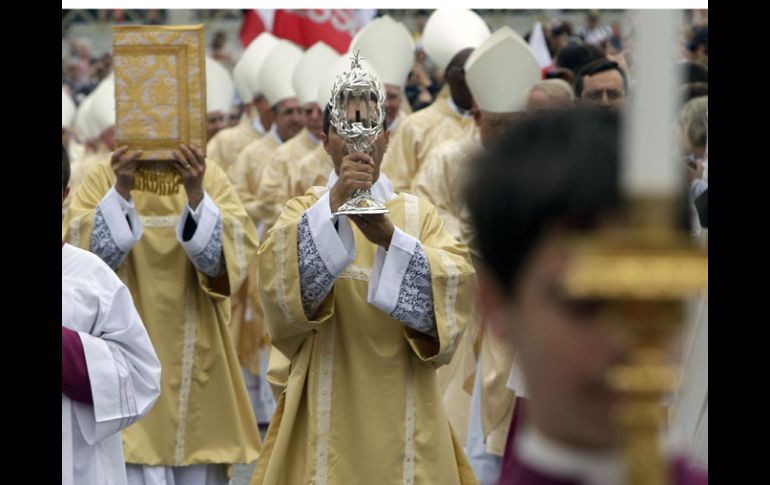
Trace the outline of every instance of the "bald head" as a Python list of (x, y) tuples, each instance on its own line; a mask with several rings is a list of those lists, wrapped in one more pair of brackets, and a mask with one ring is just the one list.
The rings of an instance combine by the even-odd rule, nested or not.
[(530, 90), (527, 102), (527, 112), (547, 111), (571, 108), (574, 102), (574, 93), (571, 86), (565, 81), (561, 79), (548, 79), (535, 84)]

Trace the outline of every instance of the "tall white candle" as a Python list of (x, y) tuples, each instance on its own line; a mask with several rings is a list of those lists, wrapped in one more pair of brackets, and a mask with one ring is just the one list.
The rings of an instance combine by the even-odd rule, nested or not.
[(635, 76), (627, 119), (625, 135), (625, 161), (623, 165), (622, 180), (624, 192), (631, 197), (662, 197), (671, 196), (681, 189), (680, 180), (683, 168), (674, 157), (675, 135), (673, 129), (679, 103), (678, 86), (680, 82), (679, 71), (676, 66), (677, 50), (677, 34), (681, 26), (682, 10), (637, 10), (636, 35), (633, 72)]

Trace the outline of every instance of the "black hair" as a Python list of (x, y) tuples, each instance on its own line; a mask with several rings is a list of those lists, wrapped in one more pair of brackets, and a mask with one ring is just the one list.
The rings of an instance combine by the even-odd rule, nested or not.
[(557, 54), (556, 61), (557, 66), (569, 69), (574, 73), (578, 72), (587, 64), (595, 60), (604, 58), (604, 53), (597, 46), (573, 43), (566, 44)]
[(599, 73), (611, 70), (617, 70), (620, 74), (623, 80), (624, 93), (628, 94), (628, 84), (627, 77), (624, 71), (616, 62), (605, 59), (598, 59), (587, 64), (577, 73), (575, 83), (575, 94), (577, 98), (581, 97), (584, 86), (584, 76), (592, 76)]

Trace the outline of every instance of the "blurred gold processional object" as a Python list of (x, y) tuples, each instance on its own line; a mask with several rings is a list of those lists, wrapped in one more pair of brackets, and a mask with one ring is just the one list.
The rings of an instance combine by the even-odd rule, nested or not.
[(662, 453), (660, 439), (664, 419), (663, 398), (678, 387), (679, 370), (669, 359), (670, 341), (683, 324), (685, 301), (708, 285), (708, 260), (706, 251), (697, 247), (685, 230), (676, 224), (677, 210), (683, 196), (682, 169), (673, 157), (674, 133), (672, 127), (678, 105), (675, 60), (677, 40), (676, 33), (681, 24), (681, 11), (667, 10), (638, 11), (635, 87), (625, 122), (624, 155), (621, 179), (625, 213), (621, 223), (574, 243), (572, 260), (564, 281), (567, 294), (573, 298), (608, 302), (604, 316), (609, 324), (623, 325), (633, 338), (633, 349), (628, 361), (611, 369), (607, 376), (610, 387), (622, 394), (614, 414), (621, 434), (629, 485), (668, 485), (672, 482), (666, 457)]

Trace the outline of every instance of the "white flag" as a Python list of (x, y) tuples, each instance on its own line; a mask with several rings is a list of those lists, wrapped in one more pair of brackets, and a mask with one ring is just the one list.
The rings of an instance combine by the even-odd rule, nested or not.
[(542, 26), (540, 22), (536, 22), (532, 30), (529, 40), (529, 44), (532, 49), (541, 70), (551, 66), (552, 65), (552, 61), (543, 30)]

